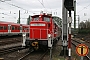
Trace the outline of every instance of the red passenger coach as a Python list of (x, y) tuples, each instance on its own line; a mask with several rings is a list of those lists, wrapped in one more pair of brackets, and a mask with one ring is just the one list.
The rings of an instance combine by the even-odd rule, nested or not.
[(20, 33), (20, 24), (13, 24), (15, 23), (11, 24), (10, 29), (11, 27), (11, 32), (14, 33)]
[[(29, 33), (29, 25), (21, 24), (14, 23), (10, 22), (6, 22), (0, 21), (0, 36), (4, 36), (8, 35), (6, 36), (15, 35), (21, 35), (23, 33)], [(26, 29), (26, 30), (25, 31), (25, 29)]]
[(60, 37), (57, 33), (58, 31), (58, 25), (56, 25), (52, 19), (52, 16), (46, 15), (47, 14), (42, 14), (40, 15), (36, 15), (32, 16), (32, 21), (30, 23), (30, 28), (29, 35), (29, 39), (26, 39), (25, 43), (22, 44), (25, 44), (26, 47), (32, 47), (36, 49), (41, 48), (45, 47), (43, 48), (47, 47), (46, 48), (48, 47), (52, 47), (53, 43), (56, 39)]
[(24, 25), (23, 23), (22, 28), (22, 32), (30, 33), (29, 32), (29, 25)]
[(4, 34), (8, 33), (8, 23), (4, 23), (0, 22), (0, 34)]

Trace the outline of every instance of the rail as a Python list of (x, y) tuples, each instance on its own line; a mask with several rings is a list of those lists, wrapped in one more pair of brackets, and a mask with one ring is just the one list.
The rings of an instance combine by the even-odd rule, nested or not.
[(0, 49), (0, 55), (6, 54), (12, 52), (23, 49), (22, 47), (21, 49), (21, 44), (20, 46), (16, 46), (7, 48)]
[(86, 58), (89, 60), (90, 60), (90, 57), (86, 55)]
[(31, 54), (29, 53), (31, 53), (35, 50), (31, 50), (30, 52), (18, 59), (18, 60), (22, 60), (29, 55)]
[[(17, 60), (23, 60), (29, 57), (31, 57), (29, 55), (33, 56), (30, 54), (36, 52), (33, 50), (29, 50), (31, 51)], [(37, 58), (37, 60), (43, 60), (44, 57), (48, 51), (47, 49), (46, 51)], [(36, 55), (35, 55), (33, 59), (35, 58)], [(30, 59), (30, 58), (29, 58), (29, 59)], [(32, 60), (32, 59), (31, 59), (31, 60)]]
[(45, 53), (41, 55), (42, 56), (38, 59), (36, 60), (43, 60), (44, 57), (48, 51), (49, 50), (45, 51)]

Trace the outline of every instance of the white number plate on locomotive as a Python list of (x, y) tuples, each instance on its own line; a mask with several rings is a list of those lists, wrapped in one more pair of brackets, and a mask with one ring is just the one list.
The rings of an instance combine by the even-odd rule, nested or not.
[(45, 26), (45, 24), (39, 24), (41, 23), (38, 24), (34, 23), (36, 24), (31, 24), (31, 26)]

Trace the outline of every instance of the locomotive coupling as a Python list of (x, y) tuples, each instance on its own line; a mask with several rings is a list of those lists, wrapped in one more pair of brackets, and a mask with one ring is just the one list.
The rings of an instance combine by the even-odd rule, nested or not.
[(38, 44), (38, 42), (34, 42), (33, 41), (32, 46), (37, 46)]
[(38, 42), (33, 42), (32, 45), (36, 50), (39, 48)]

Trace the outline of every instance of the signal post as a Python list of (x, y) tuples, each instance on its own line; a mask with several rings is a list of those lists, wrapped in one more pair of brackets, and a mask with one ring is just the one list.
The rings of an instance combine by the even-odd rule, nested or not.
[(67, 60), (71, 60), (71, 24), (72, 22), (71, 11), (74, 11), (74, 1), (76, 0), (65, 0), (64, 3), (65, 8), (68, 10), (69, 14), (68, 20), (69, 26), (69, 35), (68, 33), (69, 37), (67, 38), (69, 38), (68, 41), (68, 55), (69, 59)]
[(69, 10), (69, 18), (68, 16), (69, 24), (69, 33), (68, 46), (68, 52), (69, 60), (71, 60), (71, 27), (72, 19), (71, 14), (71, 10)]
[[(68, 32), (68, 35), (65, 36), (64, 33), (62, 33), (63, 36), (62, 36), (63, 39), (62, 39), (64, 43), (63, 43), (63, 47), (64, 47), (63, 51), (65, 52), (67, 49), (68, 48), (68, 57), (70, 58), (68, 60), (71, 60), (71, 23), (72, 23), (71, 11), (74, 11), (74, 2), (75, 0), (73, 1), (73, 0), (63, 0), (63, 4), (64, 5), (63, 8), (65, 7), (68, 10), (63, 12), (69, 12), (68, 23), (67, 23), (67, 27), (69, 22), (69, 30), (68, 29), (65, 30), (65, 28), (62, 29), (63, 32), (64, 30)], [(64, 45), (68, 43), (68, 45), (66, 45), (66, 47), (64, 47)], [(64, 20), (62, 24), (64, 24)], [(67, 39), (67, 40), (64, 40), (64, 39)], [(65, 17), (67, 19), (67, 17)], [(63, 27), (65, 26), (63, 25)], [(63, 15), (65, 16), (64, 14)], [(67, 42), (67, 41), (69, 41)], [(67, 47), (67, 46), (69, 46)], [(64, 19), (64, 18), (63, 19)], [(66, 20), (67, 21), (67, 20)], [(69, 31), (69, 32), (68, 31)], [(68, 38), (68, 39), (67, 38)], [(65, 48), (66, 48), (66, 49)], [(65, 50), (64, 50), (65, 49)], [(65, 56), (65, 55), (64, 56)]]

